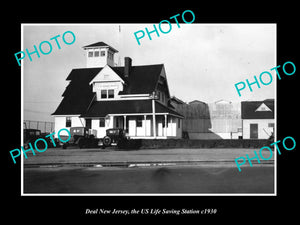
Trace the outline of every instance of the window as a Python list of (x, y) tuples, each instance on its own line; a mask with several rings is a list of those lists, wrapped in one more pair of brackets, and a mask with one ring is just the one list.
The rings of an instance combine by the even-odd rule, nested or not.
[(41, 132), (39, 131), (29, 131), (29, 136), (40, 136), (41, 134)]
[(105, 51), (101, 51), (101, 56), (105, 56)]
[(114, 60), (113, 59), (113, 53), (112, 52), (108, 52), (108, 59)]
[(89, 52), (88, 53), (88, 57), (93, 57), (93, 52), (91, 51)]
[(101, 90), (101, 97), (102, 99), (107, 98), (107, 90)]
[(66, 127), (71, 127), (71, 117), (66, 117)]
[(138, 117), (136, 123), (136, 127), (142, 127), (142, 117)]
[(91, 129), (91, 119), (87, 119), (85, 120), (86, 122), (86, 126), (85, 124), (86, 128)]
[(114, 89), (107, 89), (109, 90), (105, 89), (102, 89), (101, 92), (101, 99), (114, 98)]
[(99, 51), (95, 51), (94, 55), (95, 57), (99, 57), (100, 53), (99, 55)]
[(99, 118), (99, 127), (105, 127), (105, 118)]
[(119, 128), (119, 118), (117, 116), (115, 121), (116, 123), (116, 128)]
[(178, 118), (178, 128), (180, 128), (181, 121), (182, 120)]
[(112, 89), (108, 90), (108, 98), (114, 98), (114, 91), (115, 90)]

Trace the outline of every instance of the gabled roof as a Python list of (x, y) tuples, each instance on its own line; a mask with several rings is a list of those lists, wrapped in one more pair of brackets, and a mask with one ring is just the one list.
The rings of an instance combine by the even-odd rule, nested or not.
[(89, 45), (87, 45), (83, 47), (84, 49), (87, 48), (102, 47), (107, 47), (113, 51), (116, 52), (118, 52), (118, 50), (114, 49), (114, 48), (103, 42), (97, 42)]
[(227, 101), (227, 100), (222, 99), (214, 102), (216, 104), (231, 104), (232, 102), (231, 101)]
[[(242, 119), (274, 119), (274, 99), (266, 99), (268, 100), (260, 101), (245, 101), (241, 102), (241, 113)], [(272, 111), (260, 111), (256, 110), (263, 104), (264, 104)]]
[(86, 68), (84, 69), (73, 69), (69, 75), (66, 80), (70, 81), (69, 85), (66, 88), (62, 95), (64, 97), (56, 110), (52, 115), (65, 115), (80, 114), (84, 112), (87, 108), (94, 97), (94, 93), (92, 92), (92, 88), (89, 84), (89, 81), (94, 78), (102, 68)]
[(199, 100), (194, 100), (188, 103), (189, 105), (198, 104), (206, 104), (206, 103)]
[(161, 72), (164, 66), (163, 64), (154, 64), (156, 65), (152, 65), (132, 66), (131, 68), (129, 77), (124, 77), (124, 67), (111, 67), (126, 83), (123, 90), (120, 94), (150, 94), (154, 91), (158, 81)]
[[(69, 85), (66, 88), (62, 96), (64, 97), (56, 110), (52, 115), (65, 115), (80, 114), (85, 113), (87, 109), (91, 104), (95, 94), (92, 92), (92, 88), (89, 84), (92, 79), (103, 69), (101, 68), (81, 68), (79, 69), (73, 69), (68, 76), (66, 80), (70, 81)], [(163, 64), (155, 64), (157, 65), (152, 65), (132, 66), (131, 68), (129, 77), (124, 77), (124, 67), (109, 67), (114, 71), (125, 81), (124, 90), (118, 94), (151, 94), (155, 89), (157, 85), (160, 74), (163, 68)]]
[(187, 104), (185, 102), (175, 96), (173, 96), (170, 98), (170, 102), (173, 103), (174, 102), (178, 104)]

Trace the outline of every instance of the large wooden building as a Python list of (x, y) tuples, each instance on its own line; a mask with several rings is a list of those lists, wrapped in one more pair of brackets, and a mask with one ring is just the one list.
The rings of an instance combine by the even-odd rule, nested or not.
[(133, 66), (131, 58), (125, 57), (125, 66), (115, 66), (114, 59), (114, 54), (119, 51), (101, 41), (83, 47), (86, 52), (87, 68), (73, 69), (66, 79), (69, 83), (62, 95), (63, 99), (54, 113), (52, 114), (55, 118), (55, 134), (62, 128), (79, 127), (86, 127), (99, 138), (104, 137), (108, 128), (123, 128), (131, 138), (181, 138), (182, 134), (182, 116), (171, 106), (167, 103), (170, 97), (167, 78), (163, 64)]
[(184, 116), (182, 128), (183, 132), (187, 133), (190, 139), (236, 139), (241, 138), (242, 134), (242, 122), (241, 117), (240, 102), (236, 102), (234, 103), (229, 101), (221, 100), (211, 103), (207, 103), (197, 100), (186, 103), (175, 97), (171, 97), (171, 103), (175, 108), (178, 112)]

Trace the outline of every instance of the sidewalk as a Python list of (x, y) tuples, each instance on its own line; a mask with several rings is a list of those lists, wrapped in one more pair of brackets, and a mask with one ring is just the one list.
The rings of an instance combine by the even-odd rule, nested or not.
[[(183, 164), (187, 165), (200, 164), (205, 164), (218, 165), (218, 164), (235, 166), (235, 158), (244, 157), (247, 153), (250, 157), (254, 157), (254, 152), (258, 149), (228, 149), (230, 148), (222, 149), (152, 149), (148, 149), (129, 151), (121, 151), (112, 148), (103, 150), (104, 149), (71, 149), (49, 148), (44, 152), (34, 155), (30, 152), (27, 152), (28, 159), (23, 158), (24, 167), (57, 166), (63, 166), (67, 165), (72, 166), (94, 166), (98, 167), (107, 166), (124, 166), (128, 167), (141, 166), (174, 165)], [(274, 157), (270, 160), (260, 160), (262, 165), (273, 165), (274, 161)], [(268, 158), (270, 153), (268, 152), (263, 152), (263, 157)], [(253, 159), (252, 164), (258, 164), (257, 160)]]

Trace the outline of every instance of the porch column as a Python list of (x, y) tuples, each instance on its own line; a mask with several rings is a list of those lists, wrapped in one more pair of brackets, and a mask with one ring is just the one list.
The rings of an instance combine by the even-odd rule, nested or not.
[(126, 133), (126, 116), (123, 116), (124, 120), (124, 129)]
[(153, 96), (152, 103), (152, 109), (153, 123), (153, 136), (155, 140), (156, 138), (156, 125), (155, 110), (155, 101)]
[(145, 131), (145, 135), (144, 135), (145, 137), (147, 133), (146, 124), (146, 115), (144, 115), (144, 121)]
[(170, 120), (171, 126), (170, 125), (171, 128), (171, 136), (174, 136), (173, 127), (173, 117), (171, 116), (170, 118), (171, 122)]
[(167, 137), (167, 115), (166, 114), (164, 115), (165, 121), (164, 127), (165, 137)]

